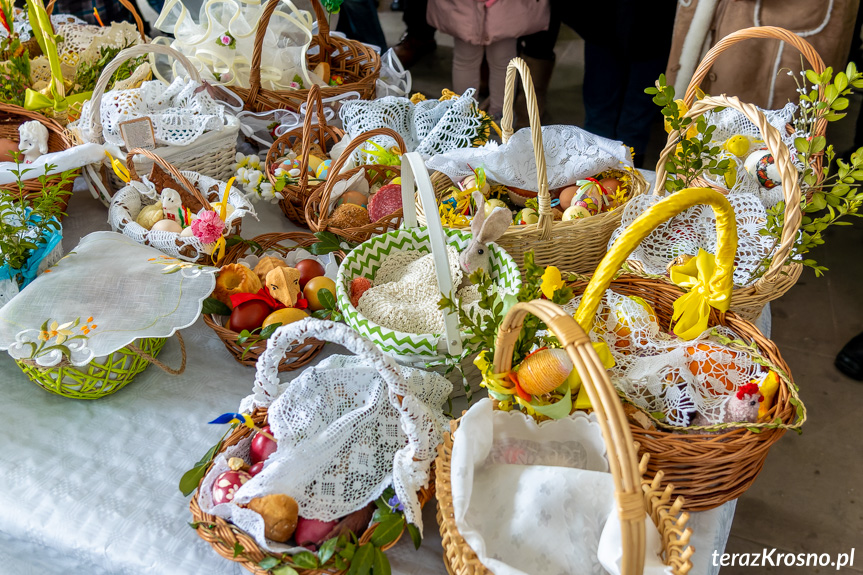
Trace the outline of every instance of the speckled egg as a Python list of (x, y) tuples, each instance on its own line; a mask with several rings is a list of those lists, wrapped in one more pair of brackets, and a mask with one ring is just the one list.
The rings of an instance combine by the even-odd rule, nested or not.
[(230, 503), (234, 498), (236, 490), (252, 478), (248, 472), (240, 470), (228, 470), (218, 475), (213, 485), (212, 490), (213, 503), (217, 505), (223, 503)]

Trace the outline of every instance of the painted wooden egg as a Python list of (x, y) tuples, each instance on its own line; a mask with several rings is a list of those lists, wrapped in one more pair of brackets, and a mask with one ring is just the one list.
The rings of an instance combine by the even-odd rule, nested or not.
[(248, 472), (240, 470), (228, 470), (218, 475), (213, 485), (212, 490), (213, 503), (217, 505), (223, 503), (230, 503), (234, 498), (237, 489), (250, 480), (252, 476)]
[(532, 395), (540, 395), (548, 393), (560, 386), (570, 375), (574, 367), (566, 352), (561, 349), (542, 349), (527, 356), (521, 363), (517, 372), (517, 376), (521, 389)]
[(315, 172), (315, 177), (319, 179), (325, 179), (327, 178), (332, 161), (328, 159), (321, 162), (318, 166)]
[(758, 183), (763, 188), (771, 189), (781, 185), (781, 178), (772, 155), (768, 150), (762, 149), (754, 152), (747, 157), (744, 163), (744, 168)]

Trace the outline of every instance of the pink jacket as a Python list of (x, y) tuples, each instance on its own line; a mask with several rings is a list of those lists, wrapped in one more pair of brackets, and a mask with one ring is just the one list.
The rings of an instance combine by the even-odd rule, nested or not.
[(514, 38), (548, 29), (550, 15), (548, 0), (485, 0), (429, 0), (427, 11), (427, 22), (442, 32), (476, 45), (488, 45), (499, 40)]

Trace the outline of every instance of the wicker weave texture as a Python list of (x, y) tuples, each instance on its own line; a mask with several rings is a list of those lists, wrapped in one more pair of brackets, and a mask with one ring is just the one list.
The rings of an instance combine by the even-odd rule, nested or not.
[[(339, 75), (345, 78), (341, 86), (326, 86), (321, 89), (321, 96), (326, 99), (353, 91), (358, 92), (361, 99), (371, 100), (375, 98), (376, 82), (380, 74), (381, 66), (380, 56), (371, 48), (359, 42), (330, 35), (328, 19), (319, 0), (311, 0), (318, 24), (319, 33), (313, 38), (308, 51), (318, 50), (315, 54), (308, 55), (308, 67), (313, 69), (322, 62), (330, 63), (331, 75)], [(245, 103), (245, 108), (250, 111), (261, 112), (278, 109), (298, 111), (302, 103), (306, 102), (309, 89), (279, 91), (263, 89), (261, 85), (261, 66), (263, 43), (271, 16), (279, 3), (269, 1), (258, 24), (251, 66), (250, 88), (231, 87)]]
[[(17, 142), (19, 138), (18, 128), (22, 123), (35, 120), (44, 125), (48, 130), (49, 138), (48, 143), (49, 153), (64, 151), (72, 147), (72, 143), (67, 136), (65, 129), (56, 122), (42, 115), (11, 104), (0, 103), (0, 138), (6, 138)], [(37, 178), (24, 181), (24, 201), (31, 201), (41, 196), (43, 187)], [(70, 182), (63, 188), (70, 193), (62, 200), (62, 211), (65, 213), (74, 183)], [(7, 193), (12, 192), (17, 195), (19, 191), (17, 182), (0, 186)], [(48, 182), (57, 181), (61, 179), (59, 175), (48, 177)], [(62, 220), (62, 215), (58, 218)]]
[(340, 173), (345, 163), (356, 149), (372, 138), (378, 136), (388, 136), (395, 140), (400, 153), (405, 154), (407, 150), (403, 140), (398, 133), (388, 128), (378, 128), (363, 133), (354, 138), (331, 167), (331, 175), (324, 185), (317, 189), (306, 204), (306, 219), (311, 230), (315, 232), (327, 231), (335, 234), (348, 242), (361, 243), (373, 237), (399, 228), (403, 218), (403, 212), (401, 208), (386, 217), (363, 226), (342, 228), (332, 225), (331, 215), (327, 214), (326, 208), (329, 204), (331, 191), (337, 182), (348, 180), (357, 173), (364, 170), (364, 176), (369, 185), (384, 184), (399, 176), (401, 171), (399, 166), (374, 165), (365, 165)]
[[(267, 344), (266, 340), (251, 344), (241, 344), (237, 341), (239, 333), (225, 327), (212, 314), (205, 314), (202, 319), (216, 334), (237, 362), (250, 367), (255, 367), (260, 356), (266, 350)], [(272, 233), (259, 236), (251, 239), (261, 246), (261, 254), (272, 251), (278, 252), (283, 256), (297, 248), (310, 246), (318, 240), (314, 235), (300, 232)], [(301, 345), (292, 346), (285, 354), (279, 365), (279, 372), (291, 371), (307, 366), (320, 352), (326, 343), (310, 338)], [(221, 263), (226, 265), (235, 263), (249, 253), (248, 244), (240, 243), (229, 249)], [(344, 258), (344, 252), (333, 252), (338, 261)], [(297, 245), (284, 245), (283, 241), (296, 244)]]
[[(262, 569), (257, 565), (266, 557), (273, 557), (280, 559), (280, 555), (273, 555), (261, 549), (252, 537), (223, 519), (203, 512), (197, 502), (199, 492), (195, 491), (190, 502), (190, 508), (196, 531), (201, 538), (210, 544), (217, 553), (227, 560), (235, 562), (256, 575), (270, 575), (270, 571)], [(238, 426), (224, 441), (219, 451), (222, 452), (252, 434), (253, 430), (244, 426)], [(344, 575), (348, 570), (329, 569), (298, 569), (298, 575)], [(267, 425), (267, 410), (264, 408), (258, 408), (250, 416), (259, 429)], [(419, 499), (422, 506), (434, 497), (434, 478), (427, 487), (420, 491)], [(358, 538), (360, 546), (370, 541), (377, 524), (373, 524)], [(381, 549), (385, 551), (393, 547), (400, 540), (400, 536)], [(236, 555), (235, 550), (238, 543), (244, 551)]]

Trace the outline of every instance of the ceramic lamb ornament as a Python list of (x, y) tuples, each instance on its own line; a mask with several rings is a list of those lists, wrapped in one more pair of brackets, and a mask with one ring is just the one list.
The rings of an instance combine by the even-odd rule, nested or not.
[(164, 188), (160, 196), (163, 209), (163, 214), (166, 219), (177, 221), (178, 213), (182, 208), (182, 202), (180, 194), (176, 190), (169, 188)]
[(469, 276), (478, 269), (483, 269), (490, 274), (491, 253), (487, 245), (497, 240), (506, 232), (512, 222), (512, 213), (505, 207), (496, 207), (487, 218), (485, 214), (485, 199), (481, 192), (476, 191), (472, 194), (476, 207), (476, 213), (471, 222), (472, 241), (459, 255), (459, 262), (464, 273), (464, 278), (460, 287), (470, 284)]
[(19, 150), (23, 155), (24, 163), (32, 163), (41, 156), (49, 152), (48, 144), (49, 134), (47, 127), (40, 122), (35, 120), (22, 123), (19, 127)]

